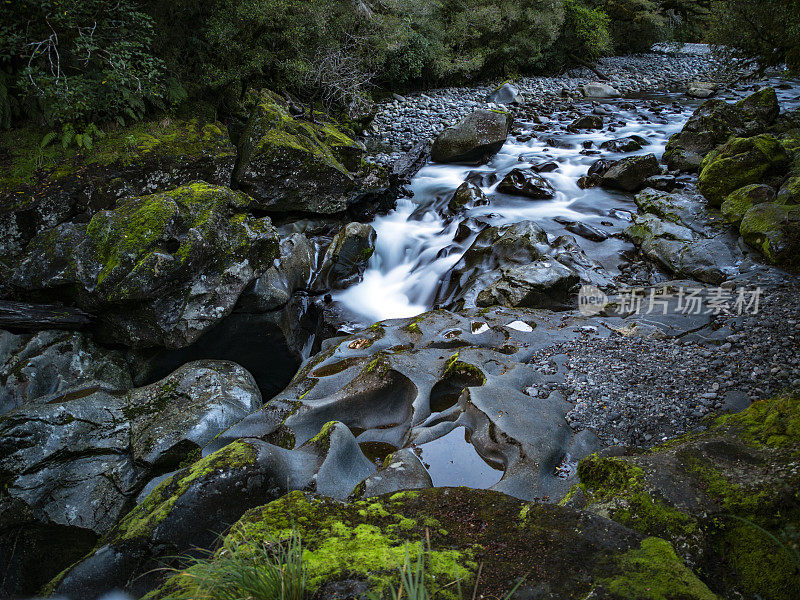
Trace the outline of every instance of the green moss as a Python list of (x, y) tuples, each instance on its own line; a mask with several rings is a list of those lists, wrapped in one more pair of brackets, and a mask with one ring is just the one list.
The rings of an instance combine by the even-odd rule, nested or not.
[(644, 471), (639, 467), (623, 459), (617, 458), (601, 458), (594, 454), (579, 462), (578, 473), (581, 488), (591, 503), (606, 502), (610, 501), (608, 508), (611, 518), (639, 532), (651, 535), (666, 535), (673, 539), (690, 535), (696, 531), (697, 525), (692, 517), (668, 505), (660, 499), (656, 498), (647, 490), (644, 479)]
[(800, 391), (795, 390), (778, 396), (772, 399), (755, 402), (743, 412), (722, 416), (717, 419), (717, 425), (734, 428), (738, 434), (745, 442), (760, 447), (786, 448), (800, 450)]
[[(303, 540), (304, 548), (303, 558), (308, 572), (309, 592), (313, 594), (323, 583), (337, 578), (352, 577), (366, 580), (377, 592), (396, 582), (396, 569), (402, 566), (407, 546), (413, 561), (424, 551), (424, 531), (418, 520), (393, 511), (393, 499), (376, 501), (358, 501), (346, 504), (327, 499), (311, 499), (300, 492), (292, 492), (281, 499), (247, 513), (231, 531), (229, 538), (238, 541), (255, 541), (274, 538), (282, 539), (296, 531)], [(454, 577), (469, 579), (476, 567), (469, 550), (430, 550), (428, 572), (432, 579), (440, 583), (452, 581)]]
[(473, 385), (482, 385), (486, 383), (486, 378), (483, 372), (477, 367), (469, 363), (458, 360), (460, 354), (457, 352), (449, 358), (445, 365), (443, 376), (444, 378), (453, 377), (459, 377), (477, 382)]
[(189, 488), (193, 483), (206, 477), (217, 470), (242, 468), (255, 463), (257, 458), (257, 450), (244, 441), (236, 441), (226, 446), (162, 481), (142, 502), (124, 517), (112, 534), (117, 540), (123, 540), (150, 536), (154, 528), (168, 516), (177, 501)]
[(89, 176), (95, 167), (108, 167), (113, 165), (119, 168), (140, 167), (149, 162), (166, 160), (178, 163), (207, 156), (216, 158), (233, 157), (235, 152), (225, 127), (219, 123), (204, 123), (197, 119), (177, 119), (162, 116), (122, 128), (108, 126), (104, 137), (96, 137), (91, 150), (79, 149), (74, 146), (64, 149), (58, 140), (42, 150), (39, 146), (46, 132), (35, 128), (24, 128), (0, 132), (0, 154), (6, 153), (10, 159), (9, 164), (0, 162), (4, 175), (0, 179), (0, 191), (34, 185), (42, 178), (45, 186), (53, 184), (66, 177), (74, 176), (83, 177)]
[(736, 585), (752, 597), (773, 600), (792, 600), (800, 597), (800, 565), (795, 562), (790, 549), (785, 544), (776, 542), (775, 539), (753, 524), (740, 522), (727, 528), (717, 541), (717, 550), (725, 556), (736, 576)]
[(613, 577), (601, 579), (599, 583), (615, 598), (643, 600), (716, 600), (717, 596), (710, 591), (691, 571), (676, 554), (669, 542), (655, 537), (649, 537), (642, 540), (640, 548), (628, 551), (616, 559), (622, 573)]
[(788, 158), (781, 144), (773, 135), (760, 135), (749, 138), (733, 138), (718, 150), (709, 154), (702, 163), (698, 183), (700, 190), (713, 206), (720, 206), (728, 194), (744, 186), (761, 182), (764, 177), (772, 172), (778, 172), (788, 166)]
[(240, 146), (238, 175), (250, 162), (252, 158), (258, 155), (279, 156), (287, 151), (307, 157), (308, 161), (322, 163), (348, 176), (356, 166), (352, 159), (360, 148), (357, 143), (341, 131), (337, 124), (327, 121), (312, 123), (295, 118), (288, 111), (281, 98), (269, 92), (264, 92), (242, 137), (243, 142)]

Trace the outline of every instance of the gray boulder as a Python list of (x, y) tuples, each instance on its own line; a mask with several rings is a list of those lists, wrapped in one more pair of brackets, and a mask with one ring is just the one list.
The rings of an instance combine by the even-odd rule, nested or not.
[(515, 168), (506, 175), (500, 182), (496, 188), (498, 192), (513, 195), (523, 196), (534, 199), (552, 199), (555, 195), (555, 190), (551, 184), (543, 177), (531, 171), (525, 171)]
[(618, 90), (610, 85), (598, 82), (591, 82), (593, 83), (584, 84), (581, 88), (584, 95), (588, 98), (600, 99), (611, 98), (615, 98), (621, 96)]
[[(261, 397), (251, 376), (236, 364), (217, 362), (190, 363), (160, 382), (124, 393), (99, 386), (75, 388), (23, 405), (0, 418), (0, 477), (6, 483), (0, 495), (0, 555), (7, 556), (18, 532), (24, 532), (25, 544), (19, 546), (12, 559), (19, 567), (18, 586), (21, 593), (32, 593), (70, 563), (70, 557), (48, 550), (47, 544), (56, 530), (69, 539), (88, 541), (85, 553), (99, 536), (107, 532), (132, 505), (137, 494), (150, 479), (176, 468), (225, 429), (261, 406)], [(29, 563), (32, 556), (48, 556), (48, 560), (35, 566)]]
[(652, 176), (660, 173), (660, 165), (654, 154), (649, 154), (642, 156), (629, 157), (618, 161), (601, 176), (601, 183), (603, 187), (630, 192), (634, 192), (643, 188), (647, 179)]
[(545, 308), (565, 307), (573, 290), (581, 279), (575, 271), (555, 261), (541, 261), (535, 263), (501, 270), (500, 279), (481, 291), (476, 298), (476, 305), (481, 308), (496, 305), (512, 307)]
[(98, 315), (97, 337), (102, 341), (136, 347), (180, 347), (188, 345), (232, 310), (242, 290), (271, 266), (278, 251), (278, 240), (269, 218), (249, 216), (254, 201), (242, 193), (200, 182), (196, 182), (167, 192), (127, 199), (113, 210), (98, 212), (88, 224), (68, 223), (42, 233), (32, 240), (10, 283), (20, 292), (75, 302), (82, 309)]
[(376, 233), (372, 226), (361, 223), (354, 222), (347, 225), (336, 234), (325, 252), (315, 283), (315, 287), (326, 289), (342, 289), (360, 280), (374, 251), (376, 239)]
[(120, 352), (99, 347), (86, 334), (57, 331), (44, 331), (33, 334), (16, 335), (0, 329), (0, 415), (35, 399), (52, 395), (72, 387), (98, 385), (107, 386), (112, 389), (124, 390), (133, 387), (129, 370), (124, 358)]
[(489, 204), (489, 200), (483, 192), (480, 187), (465, 180), (456, 190), (453, 194), (448, 203), (448, 208), (449, 212), (455, 214), (467, 208)]
[(518, 88), (514, 85), (510, 83), (504, 83), (488, 95), (486, 99), (488, 102), (505, 105), (522, 104), (522, 98)]
[(456, 163), (479, 164), (486, 161), (500, 150), (507, 138), (512, 122), (512, 116), (508, 113), (500, 111), (477, 110), (454, 125), (444, 130), (434, 141), (431, 153), (432, 161), (443, 163)]
[(736, 246), (736, 237), (721, 232), (698, 207), (696, 199), (681, 195), (645, 190), (635, 198), (640, 211), (624, 232), (644, 255), (656, 262), (676, 276), (693, 278), (708, 283), (719, 284), (737, 274), (742, 255)]

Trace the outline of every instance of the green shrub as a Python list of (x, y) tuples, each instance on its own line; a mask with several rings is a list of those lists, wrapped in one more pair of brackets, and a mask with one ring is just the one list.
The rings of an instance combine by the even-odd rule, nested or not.
[(653, 44), (666, 40), (669, 36), (668, 22), (660, 5), (655, 0), (595, 0), (594, 7), (603, 10), (608, 16), (610, 20), (610, 30), (612, 37), (615, 51), (622, 54), (649, 51)]
[(722, 50), (740, 58), (754, 58), (763, 68), (785, 63), (795, 73), (800, 72), (800, 0), (715, 0), (712, 12), (710, 38), (713, 43), (725, 46)]
[(610, 54), (613, 48), (613, 43), (609, 29), (610, 19), (602, 10), (587, 6), (578, 0), (564, 0), (565, 20), (563, 30), (558, 42), (554, 46), (554, 60), (558, 60), (560, 64), (593, 62), (606, 55)]
[(94, 121), (106, 121), (116, 117), (140, 119), (151, 104), (163, 105), (169, 99), (163, 62), (152, 53), (153, 21), (131, 0), (20, 0), (4, 3), (0, 20), (0, 68), (4, 73), (0, 80), (0, 120), (9, 125), (8, 115), (12, 108), (22, 116), (35, 117), (51, 125), (66, 123), (87, 124)]

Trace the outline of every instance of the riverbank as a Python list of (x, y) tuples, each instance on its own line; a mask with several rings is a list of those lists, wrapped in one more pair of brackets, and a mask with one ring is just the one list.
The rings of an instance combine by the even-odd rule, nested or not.
[[(470, 87), (447, 88), (400, 96), (378, 104), (377, 114), (368, 134), (367, 143), (377, 150), (374, 160), (384, 165), (392, 162), (419, 141), (432, 138), (453, 122), (480, 108), (491, 107), (486, 98), (498, 85), (485, 85)], [(728, 63), (723, 64), (711, 53), (708, 45), (698, 44), (657, 46), (662, 51), (643, 54), (602, 58), (597, 62), (596, 69), (608, 79), (601, 82), (611, 86), (622, 96), (630, 98), (643, 93), (664, 90), (683, 90), (689, 82), (699, 80), (723, 84), (743, 76), (749, 72)], [(516, 115), (530, 117), (535, 114), (546, 114), (564, 107), (570, 100), (583, 98), (582, 85), (600, 81), (597, 73), (586, 68), (578, 68), (556, 77), (524, 77), (512, 81), (521, 94), (521, 105), (512, 104), (504, 107)]]

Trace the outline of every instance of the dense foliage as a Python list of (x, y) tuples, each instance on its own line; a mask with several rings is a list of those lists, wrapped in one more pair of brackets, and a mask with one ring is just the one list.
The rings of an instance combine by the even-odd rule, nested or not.
[(764, 67), (786, 63), (789, 68), (795, 72), (800, 72), (800, 0), (718, 0), (714, 3), (711, 36), (711, 41), (729, 46), (736, 55), (745, 58), (754, 58)]
[(714, 13), (714, 41), (730, 44), (743, 53), (761, 57), (765, 64), (800, 60), (800, 0), (769, 0), (765, 3), (752, 0), (174, 0), (6, 0), (0, 4), (0, 127), (28, 121), (59, 132), (66, 123), (77, 132), (104, 122), (137, 120), (150, 110), (162, 110), (190, 98), (206, 100), (225, 112), (236, 114), (248, 89), (269, 86), (312, 102), (323, 101), (357, 113), (374, 85), (390, 89), (432, 86), (558, 70), (594, 61), (606, 54), (645, 51), (655, 42), (677, 36), (697, 40), (706, 35), (709, 15)]

